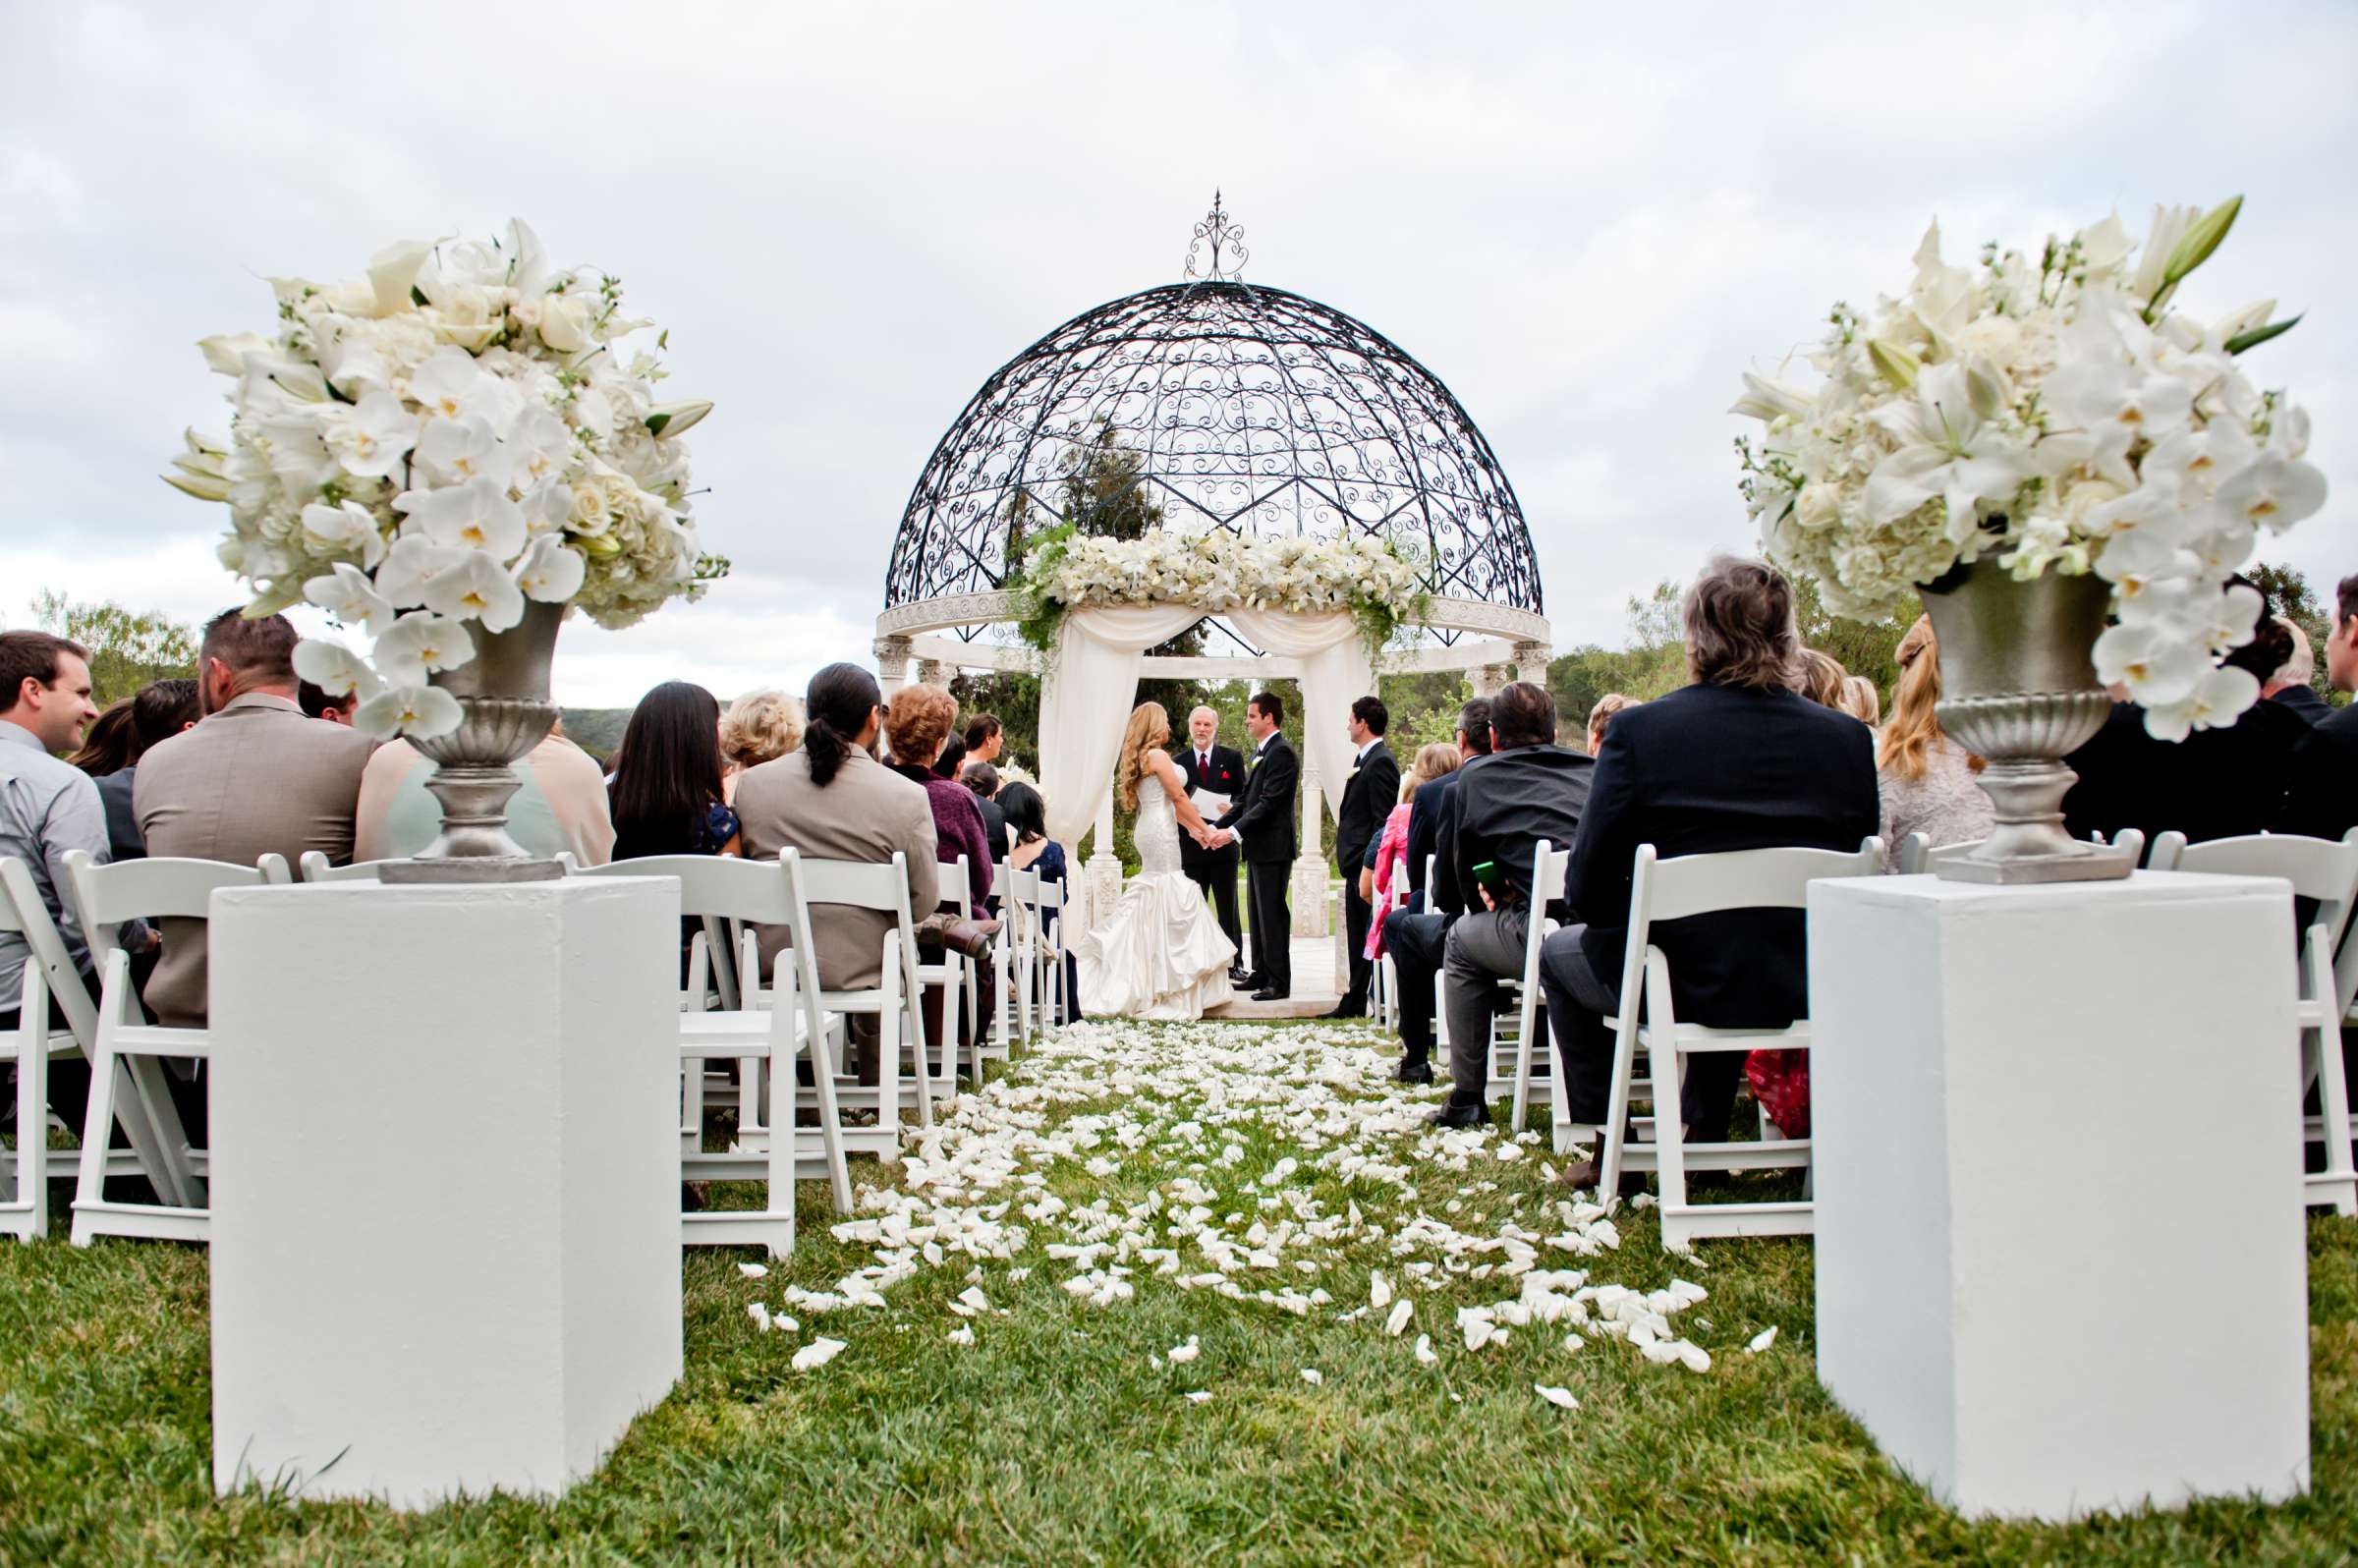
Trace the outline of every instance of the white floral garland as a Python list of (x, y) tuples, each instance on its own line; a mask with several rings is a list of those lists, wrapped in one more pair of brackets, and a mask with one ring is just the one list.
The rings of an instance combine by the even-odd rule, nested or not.
[(2181, 281), (2218, 247), (2241, 199), (2212, 211), (2160, 208), (2140, 252), (2114, 216), (2045, 248), (2038, 262), (1991, 244), (1972, 269), (1942, 262), (1937, 222), (1922, 241), (1910, 289), (1865, 315), (1837, 304), (1825, 341), (1807, 358), (1825, 378), (1812, 388), (1751, 373), (1734, 412), (1763, 420), (1768, 432), (1758, 451), (1742, 441), (1746, 493), (1770, 557), (1819, 581), (1828, 609), (1865, 618), (1883, 614), (1909, 586), (1932, 584), (1955, 565), (1992, 553), (2018, 578), (2094, 572), (2111, 584), (2116, 624), (2096, 644), (2097, 671), (2145, 705), (2150, 732), (2166, 740), (2230, 722), (2259, 697), (2259, 682), (2217, 659), (2251, 638), (2261, 602), (2250, 588), (2226, 586), (2263, 530), (2277, 533), (2324, 505), (2326, 479), (2305, 461), (2310, 420), (2279, 393), (2255, 391), (2236, 357), (2292, 325), (2271, 321), (2274, 301), (2258, 301), (2207, 324), (2169, 307)]
[(650, 323), (623, 317), (619, 282), (591, 271), (551, 269), (533, 232), (519, 220), (502, 243), (401, 242), (377, 253), (364, 278), (329, 285), (276, 278), (277, 333), (216, 336), (199, 344), (210, 368), (233, 379), (231, 435), (224, 441), (191, 432), (167, 481), (196, 498), (229, 504), (232, 523), (218, 555), (256, 591), (248, 613), (266, 614), (306, 600), (375, 640), (366, 658), (337, 643), (309, 640), (297, 646), (297, 670), (333, 695), (360, 694), (355, 724), (376, 735), (439, 736), (460, 723), (460, 704), (427, 680), (476, 656), (470, 622), (495, 633), (518, 625), (528, 600), (577, 605), (601, 626), (624, 628), (674, 596), (695, 598), (728, 564), (703, 553), (690, 513), (688, 449), (678, 437), (710, 411), (709, 402), (657, 403), (654, 388), (665, 372), (648, 351), (621, 358), (619, 340)]
[(1391, 542), (1361, 535), (1328, 540), (1305, 536), (1244, 537), (1219, 532), (1186, 535), (1158, 528), (1133, 539), (1058, 532), (1036, 543), (1019, 588), (1024, 600), (1018, 615), (1035, 644), (1045, 645), (1065, 609), (1097, 604), (1174, 603), (1202, 607), (1208, 615), (1238, 608), (1268, 608), (1300, 613), (1352, 612), (1377, 644), (1397, 626), (1423, 618), (1431, 604), (1418, 564)]

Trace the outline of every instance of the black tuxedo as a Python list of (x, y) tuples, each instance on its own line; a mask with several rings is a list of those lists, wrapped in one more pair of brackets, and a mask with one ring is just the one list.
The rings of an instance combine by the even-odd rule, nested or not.
[[(1241, 858), (1239, 846), (1229, 845), (1217, 850), (1206, 850), (1190, 835), (1182, 834), (1180, 846), (1183, 869), (1204, 891), (1216, 910), (1221, 930), (1237, 948), (1241, 965), (1244, 950), (1238, 909), (1237, 873)], [(1200, 789), (1227, 797), (1236, 804), (1244, 788), (1247, 774), (1243, 756), (1235, 748), (1214, 744), (1209, 750), (1208, 766), (1200, 766), (1197, 750), (1191, 744), (1174, 753), (1190, 795)]]
[[(1660, 858), (1786, 846), (1853, 851), (1880, 826), (1880, 805), (1871, 732), (1856, 719), (1794, 694), (1697, 684), (1615, 714), (1600, 751), (1572, 851), (1566, 893), (1581, 923), (1547, 939), (1542, 969), (1576, 1119), (1599, 1120), (1608, 1088), (1613, 1036), (1597, 1012), (1615, 998), (1621, 978), (1635, 851), (1651, 843)], [(1649, 938), (1667, 955), (1678, 1020), (1715, 1027), (1777, 1027), (1807, 1016), (1804, 914), (1799, 910), (1753, 909), (1726, 911), (1657, 924)], [(1682, 1113), (1698, 1138), (1714, 1141), (1725, 1129), (1744, 1056), (1733, 1052), (1701, 1056), (1689, 1064)]]
[(2269, 699), (2289, 709), (2313, 726), (2322, 722), (2335, 711), (2314, 689), (2306, 685), (2288, 687)]
[(1360, 874), (1368, 847), (1379, 836), (1399, 792), (1399, 766), (1383, 741), (1376, 738), (1361, 757), (1343, 786), (1338, 810), (1337, 864), (1343, 879), (1348, 968), (1348, 982), (1341, 1002), (1346, 1009), (1364, 1007), (1374, 966), (1363, 954), (1373, 906), (1360, 896)]
[(2292, 705), (2264, 700), (2242, 713), (2232, 725), (2194, 732), (2177, 744), (2153, 738), (2146, 729), (2143, 707), (2117, 701), (2098, 734), (2063, 759), (2079, 776), (2062, 801), (2066, 830), (2077, 838), (2100, 830), (2114, 839), (2127, 827), (2144, 830), (2149, 844), (2163, 831), (2177, 828), (2192, 843), (2277, 829), (2296, 749), (2318, 732)]
[(2358, 823), (2358, 704), (2328, 710), (2328, 716), (2314, 724), (2292, 752), (2289, 782), (2278, 826), (2280, 832), (2337, 840)]
[(1214, 825), (1237, 830), (1247, 870), (1257, 970), (1265, 986), (1282, 994), (1290, 992), (1290, 915), (1287, 894), (1291, 864), (1300, 852), (1297, 799), (1300, 771), (1299, 757), (1282, 733), (1271, 733), (1249, 767), (1243, 798)]

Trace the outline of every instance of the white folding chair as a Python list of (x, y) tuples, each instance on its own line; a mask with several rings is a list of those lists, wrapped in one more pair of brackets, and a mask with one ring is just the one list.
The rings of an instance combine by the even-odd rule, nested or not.
[[(1912, 832), (1902, 837), (1899, 847), (1898, 868), (1900, 874), (1919, 874), (1933, 870), (1939, 863), (1968, 854), (1985, 840), (1967, 840), (1933, 846), (1923, 832)], [(2131, 850), (2133, 857), (2142, 857), (2146, 837), (2141, 829), (2124, 829), (2113, 842), (2116, 847)], [(2091, 834), (2091, 843), (2105, 843), (2105, 835), (2100, 832)]]
[(2157, 870), (2278, 877), (2291, 883), (2295, 897), (2316, 900), (2317, 911), (2300, 938), (2297, 1003), (2303, 1097), (2313, 1090), (2319, 1094), (2320, 1114), (2302, 1117), (2304, 1143), (2321, 1143), (2325, 1169), (2305, 1175), (2305, 1204), (2330, 1205), (2340, 1215), (2358, 1214), (2358, 1166), (2354, 1166), (2349, 1093), (2338, 1028), (2358, 992), (2358, 956), (2344, 955), (2339, 971), (2334, 958), (2358, 902), (2358, 827), (2338, 841), (2292, 835), (2252, 835), (2189, 844), (2179, 830), (2165, 830), (2155, 841), (2151, 866)]
[[(1504, 1035), (1498, 1022), (1503, 1015), (1493, 1011), (1490, 1016), (1490, 1047), (1486, 1056), (1486, 1104), (1490, 1094), (1490, 1085), (1504, 1079), (1513, 1083), (1510, 1132), (1520, 1132), (1524, 1125), (1535, 1062), (1534, 1048), (1543, 994), (1538, 969), (1543, 942), (1559, 924), (1544, 915), (1544, 905), (1562, 894), (1570, 860), (1569, 848), (1558, 850), (1543, 838), (1535, 843), (1532, 872), (1532, 918), (1528, 921), (1523, 964), (1518, 978), (1498, 981), (1515, 1000), (1513, 1036)], [(1552, 1058), (1542, 1041), (1536, 1056), (1553, 1078)], [(1435, 986), (1443, 1009), (1447, 1010), (1446, 968)], [(1509, 1067), (1499, 1059), (1510, 1044), (1514, 1053)]]
[[(1656, 1169), (1660, 1179), (1660, 1227), (1665, 1250), (1680, 1252), (1707, 1237), (1811, 1233), (1814, 1207), (1808, 1198), (1785, 1202), (1692, 1204), (1685, 1184), (1689, 1168), (1733, 1171), (1809, 1166), (1810, 1140), (1783, 1138), (1747, 1142), (1688, 1143), (1681, 1123), (1680, 1100), (1689, 1055), (1809, 1047), (1811, 1026), (1806, 1018), (1779, 1029), (1721, 1029), (1677, 1022), (1668, 958), (1650, 939), (1653, 925), (1704, 914), (1748, 909), (1804, 909), (1808, 883), (1825, 878), (1881, 874), (1882, 844), (1871, 835), (1856, 853), (1782, 847), (1657, 860), (1652, 844), (1636, 850), (1618, 1016), (1606, 1021), (1617, 1037), (1606, 1124), (1594, 1135), (1602, 1138), (1599, 1192), (1615, 1194), (1622, 1168)], [(1559, 1073), (1554, 1087), (1557, 1148), (1579, 1141)], [(1653, 1100), (1652, 1144), (1628, 1138), (1630, 1102), (1640, 1096)], [(1648, 1076), (1638, 1077), (1639, 1053), (1647, 1055)]]
[(1014, 892), (1016, 875), (1005, 861), (994, 863), (992, 895), (999, 912), (1002, 932), (992, 948), (991, 962), (994, 984), (992, 1015), (987, 1032), (978, 1030), (979, 1044), (976, 1077), (979, 1084), (982, 1061), (1007, 1059), (1011, 1052), (1019, 1011), (1012, 994), (1018, 963), (1018, 913)]
[(1039, 980), (1038, 954), (1041, 942), (1039, 877), (1036, 870), (1008, 868), (1001, 908), (1007, 921), (1006, 937), (999, 946), (1012, 977), (1012, 1008), (1017, 1037), (1028, 1046), (1037, 1027), (1035, 1000)]
[(1032, 996), (1039, 1027), (1043, 1030), (1055, 1028), (1067, 1011), (1064, 918), (1067, 890), (1063, 884), (1035, 873), (1029, 889), (1032, 895), (1031, 911), (1035, 925), (1032, 935), (1033, 981)]
[[(825, 1015), (874, 1015), (878, 1029), (878, 1084), (838, 1083), (834, 1094), (839, 1106), (875, 1111), (873, 1127), (846, 1129), (846, 1147), (870, 1151), (887, 1164), (900, 1159), (900, 1113), (914, 1101), (922, 1127), (932, 1125), (931, 1070), (917, 980), (920, 968), (908, 900), (905, 857), (898, 853), (886, 864), (813, 860), (790, 848), (781, 855), (788, 881), (792, 912), (790, 948), (779, 955), (782, 964), (790, 952), (796, 971), (793, 982), (812, 1031), (822, 1034), (830, 1026)], [(880, 937), (880, 979), (875, 986), (855, 990), (824, 989), (818, 974), (814, 911), (829, 907), (863, 909), (888, 915), (893, 923)], [(904, 1088), (901, 1074), (904, 1039), (913, 1053), (912, 1083)]]
[[(28, 950), (17, 1002), (19, 1020), (15, 1030), (0, 1036), (0, 1060), (17, 1063), (17, 1148), (0, 1148), (0, 1233), (28, 1240), (48, 1235), (48, 1185), (52, 1177), (48, 1146), (47, 1071), (51, 1059), (84, 1055), (95, 1036), (96, 1012), (28, 867), (16, 857), (0, 857), (0, 931), (22, 936)], [(48, 1020), (52, 996), (65, 1020), (64, 1028), (52, 1029)]]
[[(758, 1210), (691, 1210), (682, 1214), (682, 1245), (759, 1245), (780, 1257), (793, 1251), (796, 1229), (794, 1181), (800, 1176), (826, 1176), (837, 1213), (851, 1212), (852, 1195), (835, 1086), (833, 1042), (823, 1024), (816, 1035), (793, 991), (793, 965), (783, 964), (778, 997), (761, 990), (757, 924), (793, 929), (793, 892), (782, 864), (694, 854), (636, 859), (574, 872), (585, 877), (672, 876), (680, 880), (682, 917), (702, 919), (706, 929), (693, 934), (689, 980), (681, 992), (679, 1034), (682, 1181), (753, 1181), (766, 1184), (765, 1204)], [(738, 1065), (741, 1112), (735, 1143), (725, 1153), (703, 1150), (702, 1106), (707, 1063), (732, 1060)], [(739, 929), (741, 946), (739, 1005), (711, 1008), (705, 971), (710, 930)], [(778, 1119), (779, 1082), (794, 1084), (796, 1059), (809, 1054), (819, 1114), (814, 1138), (806, 1139), (791, 1113)], [(749, 1128), (744, 1108), (771, 1112)]]
[[(1373, 970), (1371, 1007), (1380, 1028), (1396, 1032), (1399, 1022), (1399, 978), (1387, 941), (1378, 955)], [(1387, 927), (1391, 917), (1404, 910), (1408, 889), (1404, 867), (1396, 865), (1382, 911)]]
[(306, 885), (347, 881), (379, 879), (380, 868), (390, 863), (385, 860), (350, 863), (342, 866), (331, 865), (324, 851), (304, 851), (298, 862), (301, 882)]
[[(285, 859), (266, 853), (253, 868), (195, 859), (151, 858), (102, 865), (83, 851), (68, 851), (66, 862), (70, 895), (101, 974), (88, 1106), (83, 1131), (71, 1240), (80, 1248), (102, 1234), (197, 1241), (209, 1239), (209, 1219), (203, 1184), (209, 1153), (192, 1147), (164, 1080), (163, 1058), (208, 1061), (214, 1053), (208, 1030), (145, 1025), (116, 931), (127, 921), (144, 918), (206, 919), (211, 894), (218, 889), (290, 883)], [(155, 1184), (162, 1203), (153, 1204), (108, 1200), (104, 1194), (113, 1130), (120, 1119), (135, 1142), (153, 1139), (159, 1161)], [(119, 1070), (127, 1068), (128, 1093), (118, 1089)]]
[[(921, 965), (917, 972), (921, 1000), (924, 990), (936, 989), (942, 994), (937, 1066), (929, 1086), (935, 1099), (945, 1104), (957, 1097), (957, 1067), (959, 1043), (977, 992), (974, 961), (945, 945), (940, 962)], [(961, 854), (955, 862), (944, 866), (941, 903), (962, 919), (972, 918), (968, 858)], [(975, 1078), (980, 1082), (981, 1066), (979, 1056), (975, 1062)]]

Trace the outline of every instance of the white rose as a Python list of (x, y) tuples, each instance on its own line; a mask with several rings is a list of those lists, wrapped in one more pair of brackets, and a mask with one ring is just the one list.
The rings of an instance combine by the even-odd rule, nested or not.
[(542, 301), (538, 313), (537, 333), (543, 343), (556, 352), (563, 354), (579, 353), (590, 345), (590, 319), (588, 302), (568, 296), (549, 296)]

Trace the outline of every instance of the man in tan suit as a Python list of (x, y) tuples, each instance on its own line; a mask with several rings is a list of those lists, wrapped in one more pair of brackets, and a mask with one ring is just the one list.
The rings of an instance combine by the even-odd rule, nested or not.
[[(887, 864), (896, 851), (904, 855), (911, 918), (921, 921), (933, 912), (939, 899), (935, 826), (926, 789), (884, 767), (870, 755), (879, 727), (879, 690), (872, 674), (853, 664), (834, 664), (814, 675), (808, 692), (808, 725), (801, 749), (740, 774), (735, 801), (746, 858), (770, 861), (792, 846), (808, 859)], [(823, 906), (813, 913), (820, 983), (828, 989), (860, 989), (881, 981), (881, 941), (893, 923), (882, 913)], [(758, 931), (763, 967), (768, 970), (788, 939), (785, 927), (763, 926)]]
[[(298, 634), (282, 615), (249, 620), (231, 609), (205, 626), (197, 672), (201, 722), (152, 748), (141, 759), (134, 787), (134, 810), (151, 857), (190, 857), (247, 865), (273, 851), (295, 866), (306, 851), (322, 850), (334, 865), (351, 862), (360, 780), (375, 743), (353, 729), (306, 717), (297, 700), (298, 680), (291, 660)], [(171, 1027), (203, 1027), (207, 1012), (205, 924), (201, 920), (169, 918), (162, 921), (163, 953), (141, 994), (158, 1023)]]

